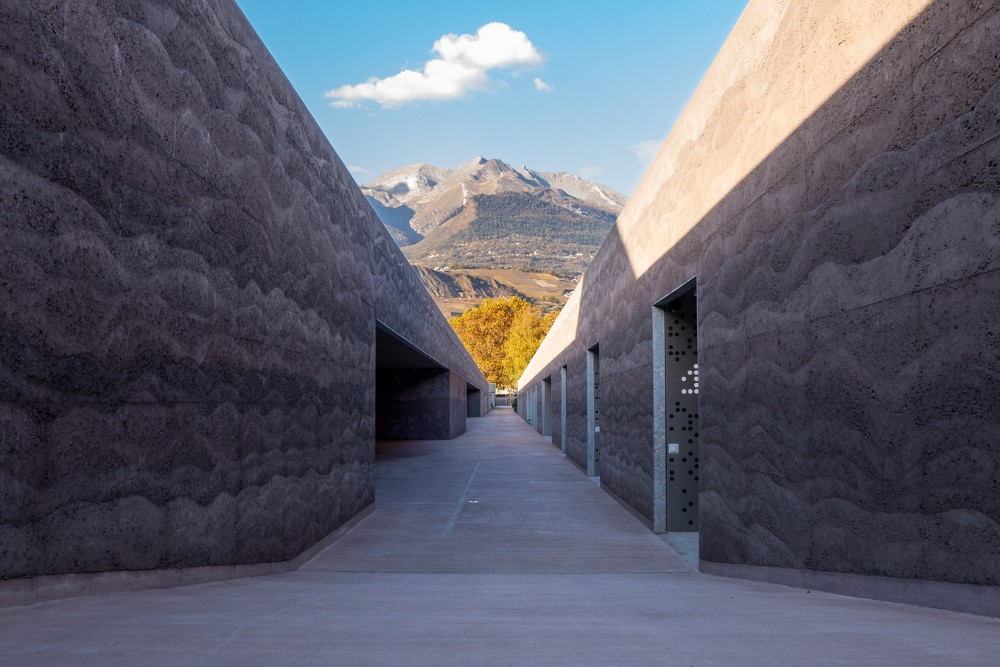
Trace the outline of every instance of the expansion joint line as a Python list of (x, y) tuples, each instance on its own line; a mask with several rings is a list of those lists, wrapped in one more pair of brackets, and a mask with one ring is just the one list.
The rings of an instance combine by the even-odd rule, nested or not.
[(476, 463), (470, 475), (456, 506), (443, 532), (443, 536), (448, 536), (452, 534), (455, 528), (458, 519), (466, 502), (475, 477), (482, 462), (480, 458)]

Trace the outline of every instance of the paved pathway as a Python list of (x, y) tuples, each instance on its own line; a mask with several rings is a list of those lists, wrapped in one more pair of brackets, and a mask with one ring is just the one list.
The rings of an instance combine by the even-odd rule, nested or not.
[(508, 409), (499, 409), (482, 419), (470, 420), (470, 433), (454, 441), (386, 443), (377, 451), (377, 510), (300, 570), (286, 574), (178, 588), (103, 595), (0, 611), (0, 665), (493, 665), (751, 665), (806, 664), (995, 665), (1000, 654), (1000, 620), (701, 575), (665, 543), (650, 533)]

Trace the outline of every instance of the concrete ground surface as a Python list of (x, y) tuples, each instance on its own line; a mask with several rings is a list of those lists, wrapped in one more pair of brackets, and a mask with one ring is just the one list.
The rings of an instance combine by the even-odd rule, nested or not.
[(996, 665), (1000, 654), (1000, 619), (846, 597), (779, 586), (702, 575), (660, 538), (651, 533), (509, 409), (497, 409), (484, 418), (469, 421), (469, 432), (457, 440), (379, 443), (376, 511), (296, 572), (193, 586), (86, 597), (0, 610), (0, 664), (7, 665), (754, 665), (797, 664)]

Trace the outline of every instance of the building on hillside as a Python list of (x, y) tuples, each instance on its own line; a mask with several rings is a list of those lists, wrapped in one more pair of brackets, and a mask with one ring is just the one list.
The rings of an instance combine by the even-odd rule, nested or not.
[(698, 532), (702, 571), (896, 600), (1000, 614), (1000, 142), (1000, 6), (924, 0), (874, 4), (835, 0), (752, 0), (522, 378), (518, 411), (656, 532)]
[[(40, 2), (2, 2), (4, 56), (0, 65), (0, 435), (0, 581), (0, 588), (44, 598), (48, 590), (177, 582), (269, 571), (305, 554), (371, 507), (373, 498), (375, 438), (450, 438), (465, 431), (467, 417), (484, 413), (489, 386), (370, 207), (330, 144), (232, 0), (119, 3), (76, 0), (53, 9)], [(132, 574), (99, 578), (126, 569)]]

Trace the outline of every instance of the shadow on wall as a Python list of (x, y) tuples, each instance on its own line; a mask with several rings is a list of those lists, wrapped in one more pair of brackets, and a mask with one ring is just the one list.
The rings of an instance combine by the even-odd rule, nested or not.
[(379, 322), (376, 328), (375, 344), (376, 438), (382, 440), (439, 440), (455, 438), (466, 431), (466, 416), (479, 416), (481, 393), (456, 373), (414, 347)]
[[(581, 286), (576, 339), (521, 386), (528, 387), (568, 366), (567, 453), (580, 465), (586, 465), (585, 350), (601, 345), (601, 483), (651, 521), (653, 514), (651, 306), (686, 281), (698, 277), (701, 469), (701, 554), (702, 560), (994, 585), (1000, 584), (1000, 511), (995, 501), (1000, 437), (1000, 373), (995, 316), (1000, 290), (998, 200), (1000, 173), (998, 60), (992, 37), (1000, 27), (997, 8), (976, 9), (937, 1), (916, 17), (639, 276), (629, 259), (638, 247), (653, 248), (683, 196), (698, 192), (696, 177), (680, 171), (655, 187), (660, 206), (637, 212), (624, 240), (617, 225), (599, 250)], [(698, 144), (682, 149), (696, 161)]]

